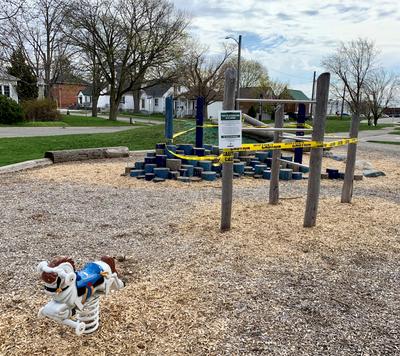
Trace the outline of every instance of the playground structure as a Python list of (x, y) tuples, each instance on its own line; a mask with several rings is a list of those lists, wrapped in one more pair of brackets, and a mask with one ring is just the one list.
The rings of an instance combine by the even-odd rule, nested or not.
[[(315, 100), (257, 99), (235, 98), (236, 73), (231, 69), (227, 69), (225, 76), (225, 84), (223, 110), (234, 110), (235, 102), (259, 102), (277, 105), (274, 128), (246, 115), (242, 115), (244, 121), (252, 126), (243, 128), (242, 132), (247, 132), (258, 138), (273, 139), (273, 143), (245, 144), (237, 148), (224, 149), (203, 143), (203, 129), (215, 125), (204, 125), (203, 112), (204, 98), (197, 99), (196, 128), (173, 135), (173, 115), (172, 98), (167, 98), (166, 105), (165, 144), (157, 144), (155, 152), (149, 152), (143, 162), (136, 162), (134, 169), (126, 168), (130, 176), (160, 182), (166, 179), (175, 179), (185, 182), (204, 180), (212, 181), (222, 175), (221, 231), (229, 230), (231, 226), (232, 192), (232, 179), (243, 175), (270, 180), (269, 191), (269, 204), (279, 204), (279, 180), (303, 179), (303, 173), (309, 172), (306, 205), (303, 227), (311, 227), (316, 225), (320, 186), (323, 150), (347, 144), (351, 153), (356, 151), (357, 135), (351, 132), (349, 137), (325, 136), (325, 128), (330, 79), (329, 72), (319, 75)], [(354, 177), (354, 167), (350, 167), (355, 159), (349, 159), (346, 166), (346, 174), (341, 174), (336, 170), (328, 171), (328, 177), (333, 179), (344, 178), (343, 192), (351, 191)], [(284, 127), (284, 104), (299, 104), (297, 124)], [(174, 145), (174, 139), (191, 130), (196, 130), (195, 146), (187, 144)], [(305, 104), (315, 105), (315, 114), (312, 127), (305, 124)], [(310, 161), (309, 166), (302, 163), (303, 149), (310, 149)], [(294, 150), (294, 156), (282, 155), (280, 150)], [(355, 131), (353, 122), (351, 130)], [(342, 202), (349, 202), (344, 200), (342, 192)]]
[(44, 283), (45, 293), (53, 298), (52, 300), (39, 310), (38, 317), (46, 317), (68, 326), (74, 328), (77, 335), (88, 334), (97, 330), (99, 326), (100, 302), (99, 298), (101, 294), (108, 295), (112, 289), (119, 289), (123, 288), (124, 284), (119, 278), (115, 266), (115, 262), (113, 258), (107, 256), (103, 256), (100, 261), (89, 262), (80, 271), (75, 271), (74, 261), (66, 257), (59, 257), (55, 258), (49, 263), (42, 261), (38, 266), (38, 270)]

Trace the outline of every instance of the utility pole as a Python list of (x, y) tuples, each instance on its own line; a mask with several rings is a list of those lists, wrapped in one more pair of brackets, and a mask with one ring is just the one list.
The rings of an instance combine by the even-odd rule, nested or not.
[(343, 93), (342, 102), (341, 109), (341, 113), (340, 118), (342, 119), (343, 117), (344, 105), (346, 90), (346, 86), (344, 85)]
[[(311, 100), (314, 100), (315, 89), (316, 75), (316, 71), (314, 71), (313, 77), (312, 94)], [(313, 119), (313, 105), (311, 102), (310, 107), (310, 118), (312, 122)]]

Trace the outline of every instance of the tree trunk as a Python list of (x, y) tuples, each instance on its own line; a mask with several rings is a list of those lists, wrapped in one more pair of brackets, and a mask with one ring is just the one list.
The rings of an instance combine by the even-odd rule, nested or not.
[(368, 120), (368, 126), (372, 126), (372, 119), (369, 115)]
[(203, 110), (203, 114), (204, 120), (207, 120), (208, 118), (208, 104), (206, 103), (205, 102)]
[(375, 116), (374, 116), (373, 120), (374, 122), (374, 126), (377, 126), (378, 122), (378, 120), (379, 118)]
[(92, 95), (92, 117), (97, 117), (98, 111), (97, 104), (98, 106), (98, 100), (99, 96), (98, 95), (94, 95), (93, 97)]
[(140, 89), (133, 91), (134, 107), (134, 113), (140, 113)]
[(118, 112), (119, 102), (118, 98), (113, 98), (112, 94), (110, 97), (110, 108), (109, 119), (115, 121), (117, 121), (117, 116)]

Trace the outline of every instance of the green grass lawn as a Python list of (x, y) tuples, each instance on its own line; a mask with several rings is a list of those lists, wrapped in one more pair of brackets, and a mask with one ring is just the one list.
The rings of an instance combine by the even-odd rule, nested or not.
[[(327, 133), (342, 132), (349, 132), (350, 128), (351, 121), (349, 120), (327, 120), (326, 123), (326, 128), (325, 132)], [(360, 131), (365, 130), (379, 130), (385, 127), (390, 127), (394, 125), (390, 124), (378, 124), (378, 126), (370, 126), (369, 127), (367, 123), (360, 123), (360, 128), (359, 126)]]
[(400, 145), (400, 142), (388, 141), (382, 141), (370, 140), (372, 141), (368, 141), (366, 142), (376, 143), (387, 144), (396, 145)]
[[(126, 122), (116, 121), (112, 121), (107, 119), (101, 118), (96, 118), (88, 116), (62, 115), (62, 119), (59, 121), (47, 121), (27, 122), (23, 122), (13, 125), (2, 125), (0, 126), (13, 127), (60, 127), (64, 126), (81, 127), (96, 126), (96, 127), (119, 126), (131, 126)], [(134, 126), (142, 126), (143, 124), (139, 123), (135, 123)]]

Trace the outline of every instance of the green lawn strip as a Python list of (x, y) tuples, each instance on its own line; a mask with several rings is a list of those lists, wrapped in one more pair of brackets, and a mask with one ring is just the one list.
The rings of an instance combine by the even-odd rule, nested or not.
[(397, 145), (400, 145), (400, 142), (388, 141), (380, 141), (374, 140), (370, 140), (366, 142), (376, 143), (385, 144)]
[[(327, 120), (326, 122), (326, 126), (325, 133), (343, 132), (347, 132), (351, 129), (350, 128), (351, 121), (333, 120)], [(394, 125), (390, 124), (380, 124), (377, 126), (370, 126), (366, 123), (360, 123), (359, 131), (370, 130), (379, 130), (386, 127), (391, 127)]]
[(0, 124), (0, 127), (58, 127), (69, 126), (63, 121), (38, 121), (36, 122), (22, 122), (12, 125), (6, 125)]

